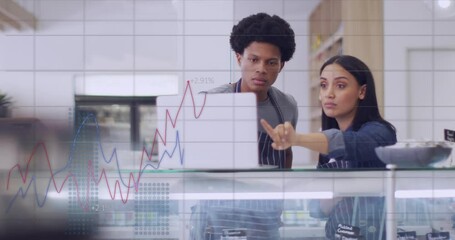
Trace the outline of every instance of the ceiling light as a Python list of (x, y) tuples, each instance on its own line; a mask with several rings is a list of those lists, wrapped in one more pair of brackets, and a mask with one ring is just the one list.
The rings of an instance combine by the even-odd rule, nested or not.
[(437, 18), (450, 18), (455, 16), (455, 5), (454, 0), (423, 0), (428, 9), (432, 12), (434, 17)]
[(438, 0), (437, 3), (439, 7), (444, 9), (449, 8), (451, 4), (451, 0)]

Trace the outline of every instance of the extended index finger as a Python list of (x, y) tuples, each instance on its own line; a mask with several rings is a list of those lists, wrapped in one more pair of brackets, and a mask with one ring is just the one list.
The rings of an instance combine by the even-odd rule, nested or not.
[(269, 136), (273, 139), (275, 139), (276, 135), (276, 131), (275, 133), (274, 129), (266, 120), (262, 119), (260, 120), (261, 124), (266, 131)]

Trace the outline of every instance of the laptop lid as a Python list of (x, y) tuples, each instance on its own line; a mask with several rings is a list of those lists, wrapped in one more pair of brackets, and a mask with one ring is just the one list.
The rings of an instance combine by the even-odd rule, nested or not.
[(192, 94), (187, 93), (183, 95), (171, 96), (161, 96), (157, 98), (158, 129), (159, 133), (158, 142), (158, 169), (249, 169), (259, 167), (257, 139), (257, 119), (256, 98), (253, 93)]

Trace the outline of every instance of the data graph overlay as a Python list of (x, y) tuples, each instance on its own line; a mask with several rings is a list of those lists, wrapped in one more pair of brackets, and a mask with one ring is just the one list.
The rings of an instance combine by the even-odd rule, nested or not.
[(169, 183), (160, 182), (156, 183), (139, 183), (139, 191), (135, 195), (134, 203), (135, 223), (134, 236), (167, 236), (170, 234), (169, 221), (170, 212), (169, 187)]
[[(70, 161), (68, 165), (68, 169), (74, 176), (68, 184), (68, 225), (66, 231), (67, 235), (72, 236), (85, 236), (93, 234), (95, 230), (97, 217), (96, 212), (92, 211), (98, 204), (98, 184), (90, 179), (91, 173), (88, 171), (93, 170), (93, 173), (98, 173), (99, 157), (98, 159), (99, 144), (97, 140), (99, 137), (99, 133), (87, 127), (83, 126), (90, 123), (97, 123), (90, 114), (77, 114), (75, 120), (78, 132), (75, 133), (77, 140), (75, 140), (70, 157)], [(67, 169), (61, 169), (64, 171)]]
[[(69, 203), (87, 211), (97, 205), (96, 200), (100, 184), (104, 184), (112, 200), (119, 199), (124, 203), (128, 202), (129, 194), (139, 189), (139, 184), (143, 171), (147, 169), (158, 169), (162, 161), (169, 161), (168, 157), (173, 157), (173, 153), (178, 150), (179, 163), (183, 160), (183, 150), (180, 145), (179, 129), (175, 129), (177, 123), (185, 119), (179, 119), (179, 113), (182, 108), (182, 104), (187, 97), (194, 103), (194, 98), (189, 81), (185, 89), (183, 96), (179, 96), (181, 102), (175, 115), (171, 115), (166, 110), (166, 123), (163, 129), (156, 129), (150, 151), (144, 147), (139, 155), (139, 163), (135, 166), (122, 169), (119, 164), (119, 159), (116, 148), (105, 150), (100, 139), (100, 130), (98, 122), (95, 116), (89, 113), (76, 116), (76, 124), (73, 141), (69, 142), (70, 146), (65, 165), (61, 168), (52, 168), (52, 160), (45, 142), (38, 142), (26, 159), (25, 164), (17, 163), (8, 170), (6, 181), (6, 189), (14, 195), (9, 201), (6, 211), (10, 211), (14, 204), (29, 195), (34, 195), (37, 207), (41, 208), (45, 205), (50, 189), (55, 190), (57, 194), (61, 193), (64, 189), (69, 191)], [(36, 176), (32, 166), (41, 164), (45, 167), (40, 167), (49, 177), (47, 185), (39, 193), (36, 184)], [(158, 157), (158, 161), (152, 161), (152, 154), (159, 140), (166, 144), (170, 130), (166, 128), (174, 129), (173, 134), (169, 136), (171, 144), (167, 144), (173, 152), (166, 151)], [(194, 109), (199, 108), (199, 113), (193, 117), (197, 119), (202, 113), (205, 103), (205, 96), (201, 106), (193, 106)], [(105, 167), (115, 170), (108, 174)], [(60, 183), (56, 178), (64, 178)], [(18, 184), (13, 186), (14, 182)], [(108, 175), (113, 173), (114, 176)]]
[[(23, 161), (12, 166), (2, 177), (2, 208), (5, 217), (0, 218), (2, 227), (12, 224), (15, 228), (0, 235), (11, 237), (19, 232), (25, 233), (26, 237), (42, 232), (43, 236), (48, 236), (50, 231), (59, 239), (67, 238), (134, 239), (180, 239), (188, 234), (187, 222), (191, 212), (190, 207), (195, 204), (195, 199), (185, 200), (186, 183), (184, 171), (178, 178), (173, 170), (172, 178), (167, 178), (169, 169), (251, 169), (258, 167), (256, 99), (253, 93), (221, 94), (213, 94), (193, 93), (190, 82), (188, 82), (182, 95), (158, 97), (156, 126), (150, 143), (145, 144), (140, 151), (132, 148), (127, 154), (129, 142), (103, 142), (101, 136), (103, 131), (97, 118), (92, 112), (80, 112), (75, 115), (73, 138), (65, 143), (68, 150), (65, 158), (54, 159), (53, 154), (55, 145), (45, 141), (37, 141)], [(30, 228), (20, 232), (21, 223), (26, 223)]]
[[(254, 168), (258, 167), (258, 152), (253, 150), (257, 148), (257, 121), (256, 98), (253, 93), (237, 93), (233, 94), (202, 94), (194, 95), (193, 98), (173, 96), (161, 96), (157, 98), (158, 129), (167, 129), (166, 135), (169, 139), (160, 139), (159, 145), (159, 155), (163, 156), (167, 154), (169, 159), (160, 162), (160, 169), (227, 169)], [(176, 145), (174, 139), (180, 141), (179, 145), (184, 148), (184, 154), (180, 155), (172, 154)], [(199, 107), (202, 102), (204, 107), (202, 115)], [(178, 121), (173, 120), (168, 116), (178, 116)], [(176, 134), (180, 138), (172, 138)], [(168, 124), (173, 124), (171, 129)]]
[[(96, 117), (92, 113), (76, 114), (73, 140), (66, 142), (68, 150), (65, 158), (53, 159), (53, 150), (48, 148), (57, 146), (45, 141), (37, 141), (31, 151), (25, 153), (25, 159), (14, 165), (6, 172), (2, 172), (1, 209), (5, 214), (0, 219), (1, 227), (6, 229), (10, 225), (15, 226), (9, 231), (0, 231), (0, 235), (9, 236), (21, 233), (33, 235), (38, 232), (48, 235), (48, 231), (54, 231), (59, 237), (78, 238), (89, 238), (103, 233), (99, 228), (109, 222), (133, 227), (127, 231), (136, 236), (166, 236), (170, 234), (169, 221), (168, 217), (171, 211), (169, 205), (169, 183), (161, 182), (155, 187), (155, 183), (142, 183), (141, 178), (155, 174), (154, 170), (160, 170), (161, 162), (170, 161), (175, 155), (177, 162), (182, 163), (184, 158), (184, 146), (181, 146), (181, 135), (176, 127), (179, 122), (190, 120), (181, 118), (180, 111), (186, 98), (196, 105), (189, 81), (183, 95), (177, 97), (181, 99), (175, 114), (166, 111), (167, 124), (161, 129), (156, 129), (149, 150), (144, 146), (139, 154), (131, 154), (135, 159), (126, 159), (134, 164), (120, 165), (121, 160), (116, 147), (106, 147), (100, 137), (100, 128)], [(198, 106), (192, 105), (192, 109), (199, 109), (193, 120), (197, 120), (202, 115), (206, 103), (205, 94), (201, 94), (202, 100)], [(154, 149), (158, 142), (165, 143), (169, 149), (152, 160)], [(115, 207), (111, 215), (104, 213), (107, 200)], [(26, 223), (31, 228), (18, 231), (22, 223)], [(178, 212), (178, 208), (174, 207), (172, 212)], [(117, 214), (117, 211), (126, 212), (126, 214)], [(56, 161), (60, 163), (55, 166)]]

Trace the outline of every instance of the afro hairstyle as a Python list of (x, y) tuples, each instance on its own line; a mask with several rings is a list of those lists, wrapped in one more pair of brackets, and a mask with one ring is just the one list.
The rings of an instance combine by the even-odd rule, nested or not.
[(234, 25), (230, 36), (230, 44), (233, 51), (242, 55), (245, 49), (253, 42), (257, 42), (268, 43), (276, 46), (279, 48), (281, 55), (281, 61), (286, 62), (291, 59), (295, 51), (296, 46), (295, 41), (295, 34), (288, 22), (276, 15), (271, 16), (265, 13), (258, 13), (249, 16), (243, 19), (236, 25)]

